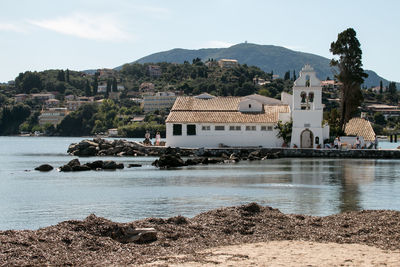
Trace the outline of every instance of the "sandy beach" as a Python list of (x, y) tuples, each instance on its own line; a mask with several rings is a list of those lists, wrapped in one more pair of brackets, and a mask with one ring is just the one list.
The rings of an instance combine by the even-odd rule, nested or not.
[[(260, 206), (254, 202), (242, 206), (222, 208), (202, 213), (192, 218), (178, 216), (167, 219), (152, 218), (126, 223), (117, 223), (91, 214), (83, 221), (76, 220), (62, 222), (56, 225), (32, 231), (0, 231), (0, 265), (98, 265), (103, 266), (107, 265), (187, 266), (327, 266), (400, 266), (400, 212), (387, 210), (357, 211), (322, 217), (293, 214), (285, 214), (276, 209)], [(136, 243), (129, 240), (129, 232), (140, 227), (153, 227), (157, 232), (157, 240), (150, 242)]]
[(175, 266), (179, 267), (192, 266), (322, 266), (391, 266), (396, 267), (400, 265), (400, 250), (384, 250), (366, 245), (350, 244), (325, 243), (301, 241), (272, 241), (270, 242), (263, 242), (230, 246), (219, 247), (197, 252), (198, 254), (203, 256), (200, 261), (189, 261), (182, 263), (173, 263), (176, 261), (181, 261), (185, 256), (179, 256), (173, 257), (167, 261), (161, 261), (150, 264), (147, 266)]

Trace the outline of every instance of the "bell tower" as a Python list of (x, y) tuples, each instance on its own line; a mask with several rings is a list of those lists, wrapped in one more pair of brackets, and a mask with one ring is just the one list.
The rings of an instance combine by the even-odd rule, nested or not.
[(322, 125), (323, 117), (322, 90), (321, 81), (316, 76), (314, 69), (309, 65), (305, 65), (300, 72), (299, 78), (294, 83), (293, 89), (292, 110), (292, 117), (293, 123), (291, 144), (292, 148), (295, 145), (301, 148), (312, 148), (323, 147), (323, 143), (325, 139), (329, 138), (329, 126)]

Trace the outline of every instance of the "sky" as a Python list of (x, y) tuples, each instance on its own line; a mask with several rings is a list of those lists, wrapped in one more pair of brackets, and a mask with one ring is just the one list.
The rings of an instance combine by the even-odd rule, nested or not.
[(330, 43), (336, 40), (339, 33), (351, 27), (355, 29), (363, 52), (363, 68), (374, 70), (379, 75), (388, 80), (400, 82), (400, 72), (397, 65), (400, 61), (400, 55), (398, 47), (400, 43), (400, 20), (399, 15), (400, 1), (396, 0), (337, 0), (333, 1), (313, 0), (248, 0), (244, 1), (232, 0), (149, 0), (143, 1), (129, 0), (70, 0), (66, 1), (46, 0), (0, 0), (0, 82), (12, 81), (20, 72), (53, 69), (61, 69), (80, 70), (117, 67), (153, 53), (178, 48), (191, 49), (225, 47), (244, 42), (282, 46), (293, 50), (311, 53), (330, 58), (334, 57), (329, 51)]

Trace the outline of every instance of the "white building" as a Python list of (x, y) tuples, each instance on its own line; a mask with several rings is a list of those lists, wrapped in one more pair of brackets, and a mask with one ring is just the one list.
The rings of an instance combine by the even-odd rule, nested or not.
[(300, 72), (300, 76), (294, 83), (292, 101), (285, 101), (290, 104), (292, 116), (293, 124), (291, 142), (291, 146), (295, 146), (302, 148), (315, 148), (319, 146), (322, 147), (325, 139), (329, 139), (329, 125), (322, 125), (323, 117), (322, 90), (321, 81), (317, 78), (314, 69), (309, 65), (305, 65)]
[(275, 128), (278, 121), (287, 122), (293, 119), (292, 141), (290, 145), (305, 148), (323, 146), (323, 141), (329, 137), (329, 127), (322, 124), (323, 107), (321, 101), (322, 89), (313, 69), (307, 65), (302, 70), (299, 77), (295, 82), (292, 95), (282, 93), (282, 101), (258, 95), (253, 95), (242, 97), (216, 97), (206, 94), (193, 97), (178, 97), (175, 102), (166, 121), (166, 145), (174, 147), (217, 147), (222, 146), (241, 147), (245, 146), (268, 147), (281, 147), (284, 141), (277, 137), (278, 132)]

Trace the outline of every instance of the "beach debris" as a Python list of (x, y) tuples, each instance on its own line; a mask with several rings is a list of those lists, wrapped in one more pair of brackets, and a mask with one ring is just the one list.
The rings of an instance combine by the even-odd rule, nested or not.
[[(51, 226), (32, 231), (20, 230), (0, 231), (0, 262), (8, 266), (32, 265), (37, 266), (49, 265), (54, 266), (68, 265), (75, 266), (99, 265), (140, 266), (151, 264), (161, 259), (169, 259), (171, 264), (195, 260), (201, 263), (210, 263), (202, 261), (205, 255), (197, 251), (235, 244), (288, 240), (299, 240), (313, 242), (331, 242), (343, 244), (363, 244), (389, 250), (400, 250), (400, 212), (391, 210), (367, 210), (347, 212), (323, 217), (294, 214), (285, 214), (276, 209), (254, 203), (249, 203), (244, 205), (210, 210), (190, 218), (177, 216), (168, 219), (151, 218), (125, 223), (117, 223), (92, 214), (83, 220), (70, 220)], [(186, 255), (185, 258), (171, 258), (171, 255)]]
[(43, 172), (47, 172), (53, 170), (53, 167), (51, 165), (47, 164), (43, 164), (35, 168), (35, 170)]

